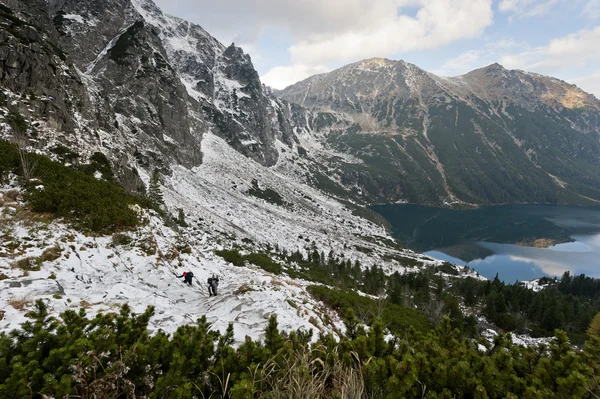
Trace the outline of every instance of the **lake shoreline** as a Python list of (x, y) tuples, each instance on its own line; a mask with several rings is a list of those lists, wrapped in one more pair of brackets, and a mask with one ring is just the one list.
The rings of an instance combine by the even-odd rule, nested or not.
[(403, 204), (371, 207), (391, 224), (394, 238), (402, 245), (440, 260), (471, 267), (487, 278), (493, 278), (498, 272), (501, 280), (508, 282), (525, 281), (544, 276), (560, 276), (566, 271), (600, 277), (600, 208), (551, 205), (513, 205), (487, 206), (466, 210), (456, 210)]
[(518, 246), (534, 248), (549, 248), (561, 244), (576, 242), (572, 239), (564, 239), (542, 238), (537, 238), (539, 239), (534, 239), (510, 243)]

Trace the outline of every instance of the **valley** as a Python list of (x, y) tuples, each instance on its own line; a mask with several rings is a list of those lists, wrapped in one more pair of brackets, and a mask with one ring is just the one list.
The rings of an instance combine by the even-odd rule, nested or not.
[[(264, 85), (249, 54), (234, 44), (224, 45), (201, 26), (163, 12), (152, 0), (2, 0), (0, 7), (0, 398), (263, 398), (506, 397), (593, 397), (599, 388), (600, 274), (597, 267), (600, 188), (600, 102), (593, 96), (559, 79), (493, 65), (456, 77), (442, 78), (406, 62), (380, 58), (366, 59), (278, 90)], [(219, 277), (218, 295), (209, 297), (206, 281)], [(179, 278), (185, 271), (195, 276), (190, 287)]]

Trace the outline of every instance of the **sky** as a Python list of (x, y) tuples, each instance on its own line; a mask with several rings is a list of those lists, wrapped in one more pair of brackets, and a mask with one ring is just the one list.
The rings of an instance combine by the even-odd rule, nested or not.
[(197, 23), (227, 46), (233, 42), (250, 54), (264, 84), (280, 89), (318, 73), (323, 73), (366, 58), (379, 57), (405, 61), (442, 76), (455, 76), (497, 62), (510, 69), (520, 69), (556, 77), (577, 85), (600, 98), (600, 0), (216, 0), (154, 0), (165, 12)]

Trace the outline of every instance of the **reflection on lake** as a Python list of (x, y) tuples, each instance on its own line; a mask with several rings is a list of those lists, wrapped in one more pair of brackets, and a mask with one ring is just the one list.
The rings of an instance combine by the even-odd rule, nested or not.
[[(600, 278), (600, 208), (583, 208), (560, 206), (525, 205), (519, 206), (498, 206), (467, 210), (454, 210), (405, 205), (382, 205), (372, 207), (390, 222), (395, 237), (409, 248), (423, 252), (432, 257), (471, 267), (491, 279), (497, 274), (503, 281), (528, 280), (544, 275), (560, 276), (566, 271), (576, 274), (584, 274)], [(559, 242), (547, 248), (536, 248), (522, 245), (532, 245), (537, 239), (547, 243)]]

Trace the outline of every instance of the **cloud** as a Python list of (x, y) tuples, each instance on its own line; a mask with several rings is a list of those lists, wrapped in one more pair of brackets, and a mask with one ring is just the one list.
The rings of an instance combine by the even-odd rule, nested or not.
[[(298, 27), (291, 29), (298, 40), (288, 48), (291, 59), (291, 65), (274, 67), (263, 76), (266, 83), (277, 88), (282, 88), (308, 76), (316, 71), (321, 72), (331, 70), (332, 66), (372, 57), (386, 57), (402, 52), (437, 48), (461, 39), (479, 37), (486, 27), (492, 24), (493, 16), (490, 0), (353, 0), (341, 2), (335, 0), (327, 3), (331, 7), (337, 7), (338, 3), (351, 9), (345, 13), (353, 18), (340, 18), (327, 29), (318, 28), (306, 33)], [(418, 10), (414, 16), (403, 14), (403, 9), (410, 6)]]
[(219, 38), (226, 41), (236, 39), (241, 42), (248, 43), (255, 41), (266, 27), (284, 27), (297, 40), (305, 39), (310, 36), (328, 34), (342, 33), (355, 28), (361, 29), (387, 16), (390, 12), (395, 14), (396, 8), (413, 5), (419, 1), (411, 0), (299, 0), (292, 1), (270, 0), (154, 0), (164, 11), (177, 15), (183, 15), (201, 25)]
[(600, 53), (598, 50), (598, 43), (600, 43), (600, 26), (590, 30), (582, 30), (564, 37), (551, 40), (547, 45), (529, 49), (520, 53), (502, 57), (501, 63), (508, 68), (517, 68), (535, 71), (542, 73), (551, 73), (567, 69), (571, 69), (585, 67), (591, 63), (600, 61)]
[[(393, 6), (380, 18), (362, 26), (354, 26), (350, 29), (332, 34), (316, 35), (291, 46), (289, 50), (294, 64), (321, 65), (333, 62), (347, 62), (377, 56), (386, 56), (400, 52), (436, 48), (460, 39), (477, 37), (482, 34), (483, 30), (492, 23), (493, 14), (490, 0), (422, 0), (418, 2), (420, 7), (415, 17), (404, 15)], [(379, 1), (378, 3), (397, 6), (397, 2), (389, 0)]]
[(289, 66), (280, 66), (273, 68), (263, 76), (261, 78), (262, 82), (276, 89), (282, 89), (293, 83), (303, 80), (313, 75), (329, 71), (331, 69), (324, 66), (311, 66), (299, 64)]
[(502, 54), (506, 54), (518, 47), (527, 47), (526, 43), (521, 43), (511, 39), (502, 39), (500, 40), (488, 43), (480, 49), (475, 49), (464, 52), (455, 57), (448, 60), (439, 68), (431, 72), (438, 75), (445, 76), (452, 76), (466, 73), (472, 70), (495, 62), (502, 57)]
[(517, 17), (522, 18), (534, 17), (543, 15), (547, 13), (557, 4), (558, 0), (502, 0), (499, 5), (499, 10), (506, 13), (510, 13)]

